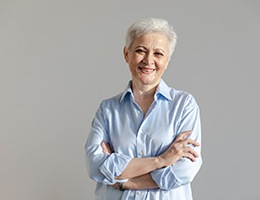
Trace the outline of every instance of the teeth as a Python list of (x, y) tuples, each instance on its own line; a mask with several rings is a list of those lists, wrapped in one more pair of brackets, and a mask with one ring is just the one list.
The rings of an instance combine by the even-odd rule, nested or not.
[(149, 73), (154, 71), (154, 69), (150, 68), (145, 68), (139, 67), (142, 71), (143, 72)]

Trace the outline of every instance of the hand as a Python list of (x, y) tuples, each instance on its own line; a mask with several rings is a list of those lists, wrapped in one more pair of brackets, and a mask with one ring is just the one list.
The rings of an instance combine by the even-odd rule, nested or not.
[(195, 162), (197, 157), (199, 156), (197, 152), (188, 145), (193, 145), (194, 147), (199, 146), (199, 143), (187, 137), (191, 135), (192, 131), (186, 131), (184, 132), (179, 134), (176, 139), (171, 145), (164, 153), (159, 156), (158, 155), (159, 160), (163, 163), (164, 167), (169, 166), (173, 164), (179, 160), (181, 158), (187, 158), (191, 160), (193, 162)]
[(101, 143), (102, 150), (104, 154), (108, 154), (109, 156), (112, 152), (113, 154), (113, 152), (109, 144), (104, 142), (103, 140)]
[(120, 184), (116, 183), (112, 185), (111, 185), (114, 189), (118, 189), (119, 191), (119, 185)]

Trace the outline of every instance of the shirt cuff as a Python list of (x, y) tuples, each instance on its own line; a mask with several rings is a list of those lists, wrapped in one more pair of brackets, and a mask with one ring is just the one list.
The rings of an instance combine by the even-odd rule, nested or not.
[(165, 190), (170, 190), (178, 187), (181, 186), (181, 181), (175, 174), (171, 166), (168, 166), (168, 167), (152, 171), (150, 174), (151, 174), (152, 178), (156, 183), (160, 189)]
[[(119, 180), (116, 180), (115, 177), (119, 176), (124, 170), (132, 158), (131, 157), (120, 154), (114, 153), (110, 155), (99, 168), (100, 172), (106, 177), (106, 180), (104, 182), (108, 184), (113, 184), (117, 182), (119, 182)], [(121, 182), (126, 182), (127, 180), (126, 178), (125, 180), (121, 180)]]

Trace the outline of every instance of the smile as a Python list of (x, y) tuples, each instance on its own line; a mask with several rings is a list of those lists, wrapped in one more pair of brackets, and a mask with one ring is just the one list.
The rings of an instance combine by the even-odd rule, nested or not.
[(152, 68), (142, 67), (138, 67), (138, 68), (142, 73), (149, 74), (155, 71), (156, 70)]

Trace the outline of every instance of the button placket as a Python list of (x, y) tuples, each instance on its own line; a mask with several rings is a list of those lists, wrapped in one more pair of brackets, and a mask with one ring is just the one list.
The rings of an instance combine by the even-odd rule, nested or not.
[(143, 156), (143, 141), (140, 139), (140, 135), (138, 136), (139, 138), (137, 142), (136, 150), (137, 156), (138, 158), (142, 158)]

